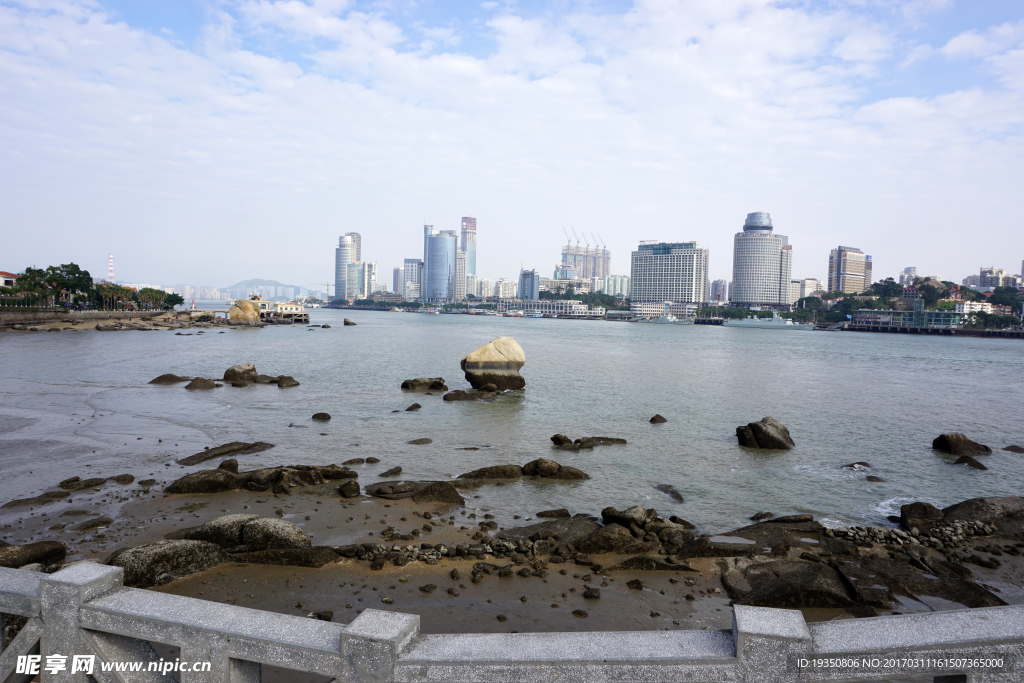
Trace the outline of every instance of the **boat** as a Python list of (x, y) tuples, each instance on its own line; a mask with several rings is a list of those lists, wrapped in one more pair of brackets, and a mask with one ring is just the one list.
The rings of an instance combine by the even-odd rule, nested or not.
[(763, 329), (794, 330), (802, 330), (809, 331), (814, 329), (814, 323), (797, 323), (789, 319), (781, 317), (777, 312), (772, 311), (772, 318), (758, 318), (753, 316), (742, 319), (728, 319), (723, 322), (723, 326), (730, 327), (758, 328)]
[(391, 312), (401, 312), (398, 308), (394, 307), (393, 307), (388, 311)]
[(523, 316), (525, 318), (543, 318), (544, 316), (543, 312), (539, 311), (530, 311), (524, 313)]
[(677, 318), (676, 316), (669, 314), (671, 302), (665, 302), (664, 309), (664, 313), (661, 317), (654, 319), (637, 319), (637, 322), (647, 323), (662, 324), (690, 325), (694, 323), (693, 318)]

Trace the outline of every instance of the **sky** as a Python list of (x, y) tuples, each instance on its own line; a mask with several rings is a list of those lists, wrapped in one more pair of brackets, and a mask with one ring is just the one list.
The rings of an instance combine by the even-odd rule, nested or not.
[(378, 279), (387, 283), (404, 258), (422, 257), (422, 225), (458, 230), (462, 215), (478, 219), (478, 276), (516, 278), (521, 266), (551, 276), (568, 229), (608, 245), (615, 274), (629, 274), (629, 254), (640, 240), (697, 241), (710, 249), (710, 279), (731, 279), (732, 240), (749, 212), (766, 210), (793, 247), (793, 278), (826, 278), (829, 250), (844, 244), (872, 254), (876, 280), (908, 267), (957, 281), (987, 265), (1019, 273), (1024, 255), (1019, 209), (1024, 173), (1024, 2), (983, 0), (835, 0), (779, 2), (764, 0), (540, 0), (471, 2), (422, 0), (0, 0), (0, 271), (73, 262), (105, 277), (107, 253), (114, 253), (118, 281), (222, 286), (253, 277), (306, 286), (333, 281), (334, 248), (344, 232), (361, 233), (363, 259), (378, 261)]

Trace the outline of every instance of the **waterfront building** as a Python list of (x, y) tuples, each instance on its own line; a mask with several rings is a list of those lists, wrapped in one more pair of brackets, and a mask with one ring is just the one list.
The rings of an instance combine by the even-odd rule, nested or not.
[(0, 281), (3, 287), (15, 287), (17, 280), (20, 276), (16, 274), (4, 271), (0, 271)]
[(800, 298), (801, 284), (801, 280), (791, 280), (789, 285), (788, 302), (791, 305), (797, 302)]
[(365, 299), (373, 292), (376, 281), (376, 261), (351, 263), (347, 265), (346, 298), (350, 300)]
[[(419, 287), (421, 278), (423, 261), (419, 259), (405, 259), (402, 271), (402, 284), (401, 288), (395, 291), (401, 293), (408, 299), (417, 299), (419, 296)], [(410, 294), (410, 285), (415, 285), (416, 294)]]
[(476, 268), (477, 244), (477, 219), (471, 216), (462, 217), (461, 230), (461, 237), (460, 250), (466, 254), (466, 276), (477, 276)]
[(455, 292), (456, 260), (458, 236), (454, 230), (433, 231), (433, 225), (424, 225), (424, 247), (423, 266), (420, 284), (420, 300), (425, 303), (447, 303), (454, 300)]
[(356, 232), (349, 232), (344, 234), (351, 238), (354, 250), (353, 255), (353, 261), (356, 262), (362, 261), (361, 254), (361, 235)]
[(571, 285), (574, 294), (590, 293), (592, 291), (591, 284), (594, 280), (589, 280), (585, 281), (579, 278), (569, 279), (562, 279), (539, 278), (539, 291), (566, 292)]
[(353, 241), (351, 235), (346, 235), (339, 238), (339, 245), (336, 249), (335, 276), (335, 299), (351, 299), (352, 297), (348, 295), (347, 285), (348, 281), (348, 265), (356, 262), (355, 253), (355, 246)]
[(628, 297), (630, 294), (630, 276), (610, 275), (603, 278), (593, 278), (591, 286), (591, 292), (600, 292), (612, 296), (619, 296)]
[(539, 300), (540, 296), (540, 277), (536, 270), (522, 270), (520, 274), (517, 293), (520, 299), (527, 300)]
[(478, 293), (479, 290), (477, 277), (472, 275), (466, 275), (466, 293), (467, 297), (471, 295), (475, 297), (479, 296)]
[(917, 275), (916, 267), (905, 267), (899, 275), (898, 283), (905, 286), (909, 285), (913, 285)]
[(754, 212), (747, 215), (742, 232), (735, 234), (734, 241), (733, 274), (729, 301), (741, 306), (765, 306), (778, 308), (788, 306), (789, 290), (792, 267), (792, 250), (786, 235), (774, 234), (770, 214), (766, 212)]
[(664, 302), (634, 302), (630, 303), (630, 312), (632, 316), (643, 318), (658, 318), (666, 313), (666, 303), (668, 303), (668, 314), (678, 318), (689, 317), (695, 317), (700, 306), (698, 303)]
[(398, 294), (402, 294), (402, 285), (404, 281), (404, 269), (399, 267), (393, 268), (393, 282), (392, 291)]
[(494, 284), (493, 297), (501, 299), (512, 299), (517, 298), (517, 282), (507, 278), (501, 278)]
[(525, 313), (538, 313), (544, 315), (558, 316), (585, 317), (603, 316), (607, 313), (604, 307), (597, 306), (591, 307), (578, 300), (548, 300), (530, 299), (532, 300), (504, 301), (499, 304), (499, 310), (505, 310), (512, 309), (521, 310)]
[(493, 296), (493, 283), (490, 279), (484, 278), (478, 278), (477, 283), (476, 296), (485, 299)]
[(965, 314), (957, 311), (943, 311), (925, 310), (924, 299), (916, 299), (913, 303), (913, 310), (908, 311), (878, 310), (871, 309), (854, 311), (851, 315), (851, 324), (855, 326), (907, 327), (937, 327), (954, 328), (961, 327), (964, 321)]
[(700, 247), (698, 242), (667, 243), (654, 241), (646, 241), (640, 243), (637, 251), (631, 253), (630, 297), (632, 302), (645, 303), (657, 303), (663, 307), (665, 302), (682, 303), (703, 303), (709, 300), (709, 284), (708, 280), (709, 250)]
[(385, 291), (379, 291), (372, 294), (370, 298), (374, 303), (401, 303), (405, 301), (405, 299), (401, 294), (395, 293), (389, 293)]
[(466, 297), (467, 291), (467, 277), (466, 273), (467, 263), (467, 253), (460, 250), (456, 254), (456, 263), (454, 285), (454, 296), (453, 300), (457, 302), (463, 301)]
[(373, 287), (373, 293), (382, 292), (388, 292), (388, 284), (385, 282), (376, 282)]
[(844, 246), (840, 246), (830, 252), (828, 276), (828, 291), (855, 294), (861, 293), (869, 290), (872, 283), (872, 257), (859, 249)]
[(723, 303), (728, 301), (728, 281), (724, 279), (720, 279), (712, 282), (711, 285), (710, 297), (711, 301), (716, 302)]
[(418, 300), (420, 297), (420, 284), (417, 282), (405, 282), (403, 294), (405, 300), (410, 301)]

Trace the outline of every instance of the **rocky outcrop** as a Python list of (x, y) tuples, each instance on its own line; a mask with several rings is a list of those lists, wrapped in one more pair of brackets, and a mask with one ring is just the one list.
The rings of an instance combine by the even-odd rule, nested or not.
[(184, 387), (188, 390), (209, 390), (220, 386), (211, 380), (200, 377), (197, 377), (190, 382)]
[(570, 518), (572, 516), (566, 508), (547, 510), (536, 513), (536, 518), (566, 519)]
[(577, 551), (590, 554), (596, 554), (614, 552), (627, 545), (633, 543), (635, 539), (628, 529), (615, 523), (602, 527), (575, 544)]
[(766, 417), (759, 421), (750, 423), (745, 426), (736, 427), (736, 434), (740, 446), (751, 448), (785, 450), (792, 449), (795, 445), (788, 429), (772, 417)]
[(172, 374), (163, 374), (150, 381), (149, 384), (170, 385), (189, 381), (193, 378), (184, 377)]
[(444, 379), (440, 377), (435, 378), (419, 378), (404, 380), (401, 385), (401, 389), (409, 391), (418, 391), (422, 392), (429, 391), (449, 391)]
[(220, 457), (250, 454), (260, 452), (274, 447), (274, 445), (266, 442), (255, 442), (251, 443), (241, 442), (232, 442), (212, 448), (209, 448), (177, 461), (177, 464), (188, 466), (195, 465), (208, 460)]
[(666, 418), (659, 414), (656, 414), (648, 421), (652, 424), (658, 424), (667, 422)]
[(500, 396), (501, 391), (473, 391), (455, 390), (443, 395), (443, 401), (449, 402), (456, 401), (467, 401), (492, 402)]
[(17, 568), (36, 563), (44, 565), (51, 565), (63, 561), (66, 555), (66, 547), (61, 543), (52, 540), (22, 545), (10, 545), (0, 548), (0, 567)]
[(242, 544), (242, 530), (245, 525), (260, 518), (256, 514), (232, 514), (216, 518), (202, 525), (178, 530), (167, 534), (165, 538), (173, 540), (195, 540), (213, 543), (224, 548), (234, 548)]
[(1010, 445), (1003, 448), (1002, 450), (1019, 454), (1024, 454), (1024, 447), (1017, 445)]
[(16, 499), (8, 502), (0, 507), (5, 508), (29, 506), (32, 507), (44, 505), (67, 497), (71, 495), (69, 491), (50, 491), (37, 496), (23, 499)]
[(320, 412), (313, 414), (312, 419), (319, 422), (327, 422), (331, 420), (330, 414), (323, 412)]
[(232, 366), (226, 370), (223, 377), (223, 381), (235, 381), (254, 382), (258, 376), (258, 374), (253, 363), (245, 363)]
[(728, 571), (721, 578), (730, 598), (738, 604), (782, 608), (801, 608), (822, 607), (845, 608), (855, 606), (857, 603), (840, 574), (827, 564), (797, 560), (779, 560), (770, 562), (749, 565), (745, 569)]
[(76, 476), (62, 481), (57, 485), (62, 489), (69, 491), (73, 491), (88, 488), (98, 487), (108, 481), (104, 478), (91, 478), (83, 480)]
[(238, 299), (229, 310), (228, 314), (229, 320), (229, 324), (240, 326), (260, 326), (261, 322), (260, 313), (257, 305), (246, 299)]
[(916, 502), (902, 505), (900, 511), (900, 522), (902, 527), (908, 531), (916, 527), (920, 531), (927, 531), (943, 520), (944, 513), (941, 510), (927, 502)]
[(973, 441), (961, 433), (947, 433), (941, 435), (932, 441), (932, 448), (939, 452), (959, 456), (965, 456), (986, 455), (991, 454), (992, 451), (990, 447)]
[(1024, 497), (988, 497), (971, 499), (953, 505), (943, 509), (943, 521), (947, 524), (959, 522), (978, 522), (995, 527), (999, 532), (1005, 535), (1018, 537), (1024, 540)]
[(163, 583), (212, 568), (228, 560), (229, 556), (220, 546), (209, 542), (193, 540), (165, 540), (127, 549), (116, 550), (107, 560), (106, 564), (124, 568), (124, 585), (131, 587), (144, 588)]
[(501, 465), (485, 467), (459, 475), (458, 478), (463, 479), (519, 479), (523, 474), (523, 469), (520, 465), (509, 464), (507, 465)]
[[(482, 482), (475, 480), (464, 480), (457, 479), (443, 482), (431, 481), (415, 481), (379, 482), (365, 486), (365, 494), (372, 496), (392, 500), (411, 498), (415, 499), (415, 495), (436, 484), (445, 484), (453, 488), (457, 494), (459, 490), (469, 490), (478, 488)], [(454, 501), (456, 499), (444, 486), (427, 491), (423, 496), (444, 496)], [(458, 500), (462, 500), (460, 495)]]
[(254, 491), (265, 491), (271, 489), (278, 494), (287, 493), (290, 488), (322, 484), (332, 480), (357, 478), (358, 474), (348, 468), (336, 465), (324, 466), (296, 465), (258, 469), (242, 473), (234, 473), (225, 469), (204, 470), (188, 474), (173, 482), (164, 490), (168, 493), (213, 493), (244, 488)]
[(959, 457), (954, 463), (956, 465), (966, 465), (973, 469), (982, 470), (987, 470), (987, 467), (971, 456), (964, 455)]
[(319, 568), (337, 561), (339, 556), (330, 548), (320, 546), (310, 547), (279, 549), (273, 549), (242, 553), (231, 554), (230, 561), (296, 567)]
[(561, 465), (554, 461), (544, 458), (539, 458), (524, 465), (522, 469), (525, 476), (535, 476), (559, 480), (583, 480), (591, 478), (587, 474), (575, 468)]
[(558, 450), (577, 451), (584, 449), (591, 449), (597, 446), (604, 445), (627, 445), (626, 439), (614, 437), (593, 436), (589, 437), (583, 437), (573, 440), (562, 434), (557, 434), (550, 437), (554, 448)]
[(359, 496), (361, 492), (358, 482), (354, 480), (350, 480), (339, 486), (338, 491), (339, 495), (344, 498), (354, 498)]
[(286, 388), (290, 387), (299, 386), (300, 383), (290, 376), (281, 375), (277, 377), (277, 384), (279, 388)]
[(310, 539), (296, 524), (280, 519), (265, 518), (249, 521), (241, 526), (242, 544), (251, 549), (270, 550), (276, 550), (294, 548), (307, 548), (312, 546)]
[(567, 519), (558, 519), (501, 531), (497, 534), (499, 539), (514, 541), (553, 539), (560, 545), (575, 545), (601, 529), (600, 525), (585, 516), (578, 515)]
[(466, 380), (476, 389), (480, 389), (487, 384), (493, 384), (498, 391), (523, 389), (526, 381), (520, 374), (520, 370), (526, 361), (524, 352), (520, 345), (511, 337), (498, 338), (471, 352), (461, 360), (461, 368), (464, 372)]
[(343, 325), (346, 326), (356, 326), (355, 322), (347, 318), (343, 318)]
[(446, 505), (465, 505), (465, 501), (456, 488), (450, 482), (431, 482), (426, 486), (415, 492), (412, 497), (414, 502), (419, 503), (438, 503)]
[(684, 504), (685, 500), (683, 496), (673, 485), (667, 484), (661, 484), (654, 487), (657, 490), (665, 494), (675, 502)]
[(425, 438), (419, 438), (412, 440), (406, 442), (411, 445), (427, 445), (432, 443), (432, 439), (423, 437)]

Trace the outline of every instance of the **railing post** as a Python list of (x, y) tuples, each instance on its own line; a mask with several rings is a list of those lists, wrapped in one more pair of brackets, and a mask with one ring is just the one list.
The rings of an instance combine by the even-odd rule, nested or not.
[(783, 609), (734, 605), (733, 629), (741, 680), (768, 683), (798, 681), (804, 678), (791, 660), (809, 653), (811, 645), (811, 635), (801, 611)]
[[(87, 562), (79, 562), (42, 579), (40, 587), (41, 616), (44, 627), (40, 642), (43, 669), (41, 680), (47, 683), (86, 683), (85, 672), (72, 673), (73, 656), (94, 654), (91, 646), (85, 642), (78, 623), (79, 609), (82, 604), (123, 586), (123, 569)], [(50, 674), (44, 670), (50, 655), (67, 656), (62, 670)]]
[(398, 656), (419, 634), (420, 616), (370, 609), (366, 609), (353, 621), (346, 628), (341, 638), (341, 648), (344, 665), (347, 670), (339, 679), (353, 683), (387, 682), (392, 680)]

